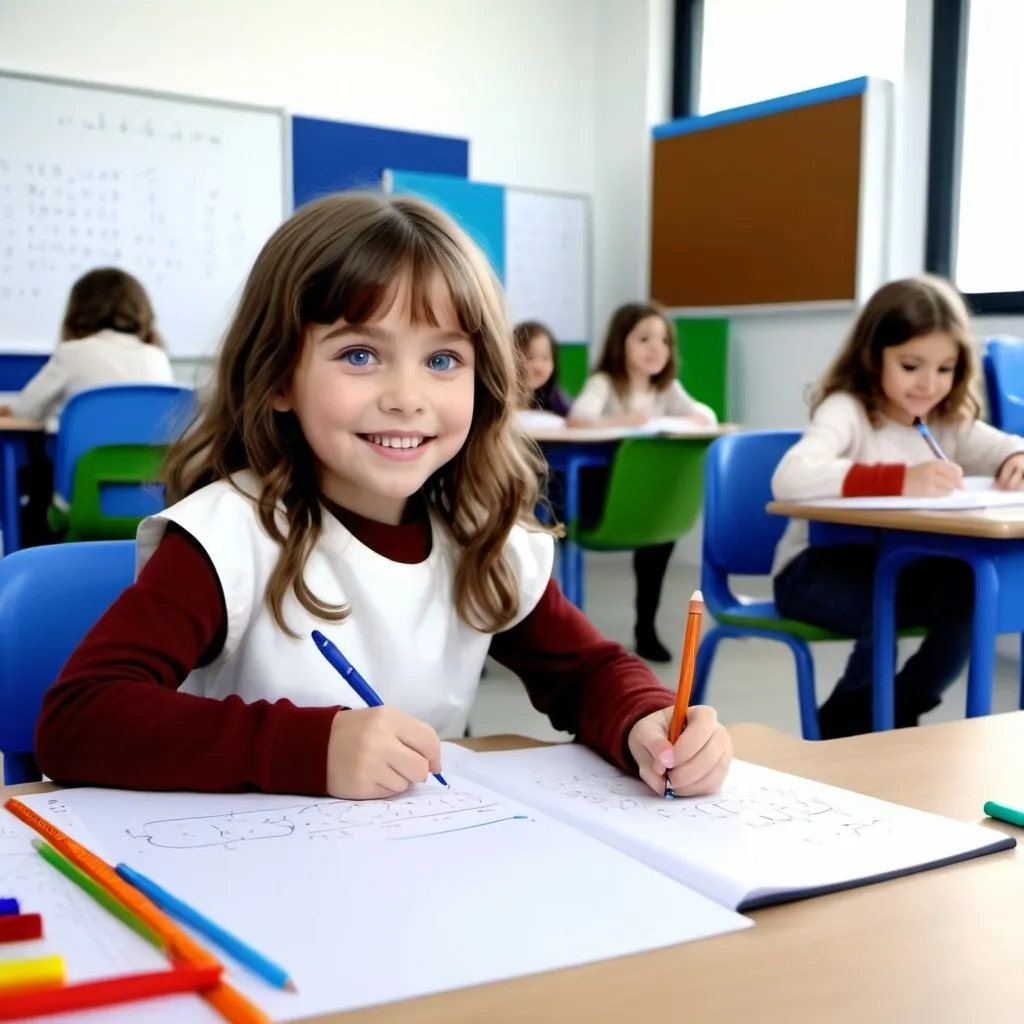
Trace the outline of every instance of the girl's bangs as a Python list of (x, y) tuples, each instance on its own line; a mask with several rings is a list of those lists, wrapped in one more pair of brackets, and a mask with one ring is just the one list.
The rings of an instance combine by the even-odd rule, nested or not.
[(302, 323), (332, 324), (339, 320), (349, 323), (368, 323), (384, 317), (400, 297), (408, 303), (413, 322), (439, 327), (438, 311), (434, 307), (437, 297), (437, 280), (442, 281), (462, 330), (475, 340), (481, 334), (485, 321), (484, 283), (475, 279), (454, 241), (439, 231), (427, 233), (421, 225), (387, 224), (387, 230), (368, 231), (365, 237), (337, 252), (326, 254), (320, 266), (314, 269), (303, 292), (300, 314)]

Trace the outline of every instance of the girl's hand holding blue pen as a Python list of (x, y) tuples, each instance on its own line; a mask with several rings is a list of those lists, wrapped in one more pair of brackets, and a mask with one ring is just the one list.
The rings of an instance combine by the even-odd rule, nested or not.
[(413, 783), (424, 782), (430, 774), (441, 771), (439, 737), (430, 726), (392, 707), (382, 706), (341, 711), (333, 719), (327, 754), (327, 792), (333, 797), (347, 799), (384, 799), (406, 791)]
[(907, 466), (904, 479), (903, 494), (912, 497), (944, 497), (963, 487), (963, 469), (954, 463), (935, 459), (913, 466)]

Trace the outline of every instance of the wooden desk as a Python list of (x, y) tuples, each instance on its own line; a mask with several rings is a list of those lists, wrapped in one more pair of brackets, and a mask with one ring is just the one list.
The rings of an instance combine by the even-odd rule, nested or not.
[[(317, 1019), (322, 1024), (505, 1024), (580, 1021), (615, 1024), (683, 1018), (715, 1024), (918, 1024), (963, 1024), (974, 1017), (995, 1024), (1021, 1021), (1019, 976), (1024, 950), (1019, 908), (1024, 905), (1024, 855), (1017, 849), (913, 876), (756, 912), (754, 929), (656, 952)], [(1024, 805), (1024, 712), (820, 743), (807, 742), (754, 724), (732, 729), (738, 757), (963, 820), (980, 820), (987, 798)], [(437, 941), (457, 956), (462, 945), (474, 939), (438, 922)], [(514, 736), (468, 742), (477, 749), (505, 749), (528, 743)], [(545, 907), (523, 907), (544, 928)]]
[[(874, 705), (873, 724), (876, 731), (894, 728), (895, 594), (899, 573), (907, 564), (921, 557), (936, 556), (959, 558), (972, 566), (976, 585), (966, 712), (970, 716), (990, 714), (998, 633), (1024, 633), (1024, 507), (952, 511), (920, 510), (887, 510), (814, 506), (802, 503), (772, 502), (766, 507), (770, 513), (824, 523), (872, 529), (879, 552), (874, 589)], [(1024, 667), (1022, 663), (1022, 706), (1024, 702)]]
[[(756, 926), (748, 931), (661, 951), (319, 1019), (324, 1024), (500, 1024), (577, 1021), (618, 1023), (662, 1019), (751, 1024), (917, 1024), (959, 1024), (976, 1017), (989, 1023), (1021, 1021), (1019, 975), (1024, 949), (1019, 910), (1024, 904), (1024, 853), (1014, 850), (898, 880), (756, 912)], [(1018, 713), (821, 743), (808, 742), (753, 724), (732, 729), (738, 757), (964, 820), (980, 820), (985, 799), (1024, 802), (1024, 714)], [(437, 938), (456, 954), (472, 937), (439, 929)], [(516, 738), (500, 737), (473, 746), (516, 746)], [(525, 908), (543, 929), (544, 907)]]
[(768, 512), (785, 517), (879, 529), (934, 533), (957, 536), (997, 539), (1024, 539), (1024, 506), (948, 511), (903, 509), (899, 510), (823, 507), (816, 507), (803, 503), (773, 501), (766, 506)]
[(598, 444), (610, 441), (619, 441), (627, 438), (653, 436), (686, 439), (714, 439), (725, 434), (735, 432), (740, 428), (734, 424), (720, 424), (712, 427), (694, 427), (673, 432), (645, 433), (642, 429), (625, 427), (598, 427), (592, 428), (570, 427), (538, 427), (525, 429), (527, 436), (539, 443), (560, 443)]

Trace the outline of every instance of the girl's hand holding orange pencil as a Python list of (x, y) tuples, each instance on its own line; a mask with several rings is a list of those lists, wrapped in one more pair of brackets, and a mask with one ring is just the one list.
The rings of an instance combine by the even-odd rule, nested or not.
[(383, 799), (405, 791), (414, 783), (425, 781), (431, 772), (441, 772), (439, 737), (429, 725), (392, 707), (384, 706), (340, 711), (333, 720), (327, 754), (327, 791), (332, 797), (348, 799)]
[(635, 723), (628, 736), (628, 747), (639, 768), (640, 777), (659, 795), (663, 795), (667, 776), (677, 796), (694, 796), (716, 792), (725, 780), (732, 758), (732, 741), (726, 729), (719, 723), (714, 709), (707, 706), (693, 706), (688, 709), (685, 728), (674, 746), (669, 740), (669, 730), (673, 712), (671, 707), (648, 715)]

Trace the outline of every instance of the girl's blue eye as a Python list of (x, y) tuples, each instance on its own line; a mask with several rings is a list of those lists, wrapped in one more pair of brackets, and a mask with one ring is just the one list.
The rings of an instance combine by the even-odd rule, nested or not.
[(452, 368), (456, 358), (450, 353), (437, 353), (428, 358), (428, 365), (431, 370), (442, 372), (446, 371)]
[(363, 367), (369, 365), (372, 357), (372, 355), (368, 349), (357, 349), (348, 350), (341, 354), (340, 358), (355, 367)]

